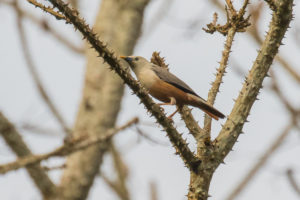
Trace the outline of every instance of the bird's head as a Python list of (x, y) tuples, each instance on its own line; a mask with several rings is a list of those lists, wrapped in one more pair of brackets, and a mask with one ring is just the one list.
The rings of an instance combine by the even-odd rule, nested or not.
[(149, 66), (149, 62), (144, 58), (140, 56), (120, 56), (120, 58), (123, 58), (130, 66), (135, 73), (145, 67)]

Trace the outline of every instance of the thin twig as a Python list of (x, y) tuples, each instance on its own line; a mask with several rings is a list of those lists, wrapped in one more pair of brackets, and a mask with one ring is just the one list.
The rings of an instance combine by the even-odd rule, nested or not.
[(152, 16), (153, 16), (150, 20), (148, 24), (149, 24), (146, 28), (143, 35), (142, 36), (143, 38), (147, 38), (155, 31), (157, 26), (161, 23), (163, 19), (168, 13), (174, 1), (172, 0), (163, 0), (163, 1), (160, 6)]
[(30, 3), (36, 7), (42, 8), (41, 9), (44, 11), (52, 15), (58, 20), (66, 20), (68, 22), (64, 15), (61, 14), (55, 11), (54, 10), (53, 8), (45, 6), (43, 4), (36, 2), (38, 1), (32, 0), (26, 0)]
[(156, 140), (152, 138), (147, 134), (143, 131), (142, 131), (140, 127), (137, 126), (135, 127), (138, 134), (143, 137), (147, 140), (153, 143), (154, 144), (162, 145), (164, 146), (168, 146), (168, 143), (164, 143)]
[(83, 47), (77, 46), (73, 43), (75, 42), (69, 40), (61, 34), (46, 21), (46, 19), (40, 19), (32, 14), (22, 9), (18, 6), (16, 7), (14, 3), (10, 1), (5, 1), (1, 0), (1, 3), (5, 3), (5, 4), (13, 7), (16, 9), (17, 9), (21, 16), (29, 20), (39, 26), (44, 30), (54, 37), (56, 39), (62, 44), (63, 44), (67, 47), (74, 52), (79, 54), (83, 54), (85, 51)]
[[(22, 21), (20, 17), (18, 17), (17, 24), (18, 29), (21, 42), (22, 52), (23, 52), (27, 67), (30, 72), (34, 82), (39, 92), (39, 93), (46, 104), (66, 134), (70, 134), (71, 131), (66, 124), (65, 121), (60, 113), (51, 100), (45, 89), (39, 76), (31, 56), (30, 53), (25, 34), (25, 32)], [(21, 13), (19, 11), (17, 3), (16, 5), (16, 11), (18, 14), (18, 16), (21, 16)]]
[[(209, 91), (208, 96), (207, 102), (212, 105), (214, 104), (217, 95), (220, 89), (221, 83), (222, 85), (222, 80), (226, 72), (226, 68), (228, 64), (229, 57), (231, 50), (235, 34), (238, 31), (238, 24), (243, 24), (246, 26), (244, 27), (239, 27), (241, 29), (245, 29), (249, 24), (248, 20), (250, 19), (248, 18), (244, 19), (244, 15), (246, 10), (246, 6), (248, 5), (248, 0), (245, 0), (243, 5), (239, 12), (237, 13), (230, 0), (226, 0), (227, 5), (229, 8), (230, 12), (227, 16), (227, 24), (231, 24), (230, 28), (228, 29), (226, 34), (227, 36), (224, 46), (224, 49), (222, 53), (222, 57), (220, 63), (219, 68), (218, 68), (215, 80), (212, 84), (212, 86)], [(202, 143), (206, 143), (210, 141), (211, 124), (212, 120), (211, 117), (209, 117), (206, 113), (204, 121), (204, 130), (202, 134), (204, 134), (201, 139)], [(217, 18), (215, 16), (213, 24), (217, 24), (216, 23)]]
[(2, 165), (0, 165), (0, 174), (3, 174), (8, 172), (12, 170), (14, 170), (34, 164), (48, 159), (52, 157), (60, 157), (69, 155), (75, 152), (86, 148), (92, 145), (107, 141), (108, 140), (117, 133), (125, 129), (138, 122), (138, 118), (134, 118), (126, 123), (126, 124), (117, 128), (115, 128), (108, 130), (105, 134), (97, 136), (98, 137), (82, 138), (83, 137), (73, 139), (69, 142), (63, 145), (48, 153), (28, 156), (19, 159), (13, 162)]
[[(276, 61), (279, 62), (280, 66), (288, 72), (289, 72), (292, 77), (299, 83), (300, 83), (300, 73), (298, 73), (295, 69), (295, 67), (291, 67), (293, 66), (279, 53), (278, 54), (275, 58)], [(257, 26), (251, 26), (249, 31), (248, 32), (259, 46), (261, 46), (262, 42), (263, 42), (259, 34)], [(223, 10), (223, 6), (221, 2), (218, 0), (210, 0), (210, 2), (211, 2), (221, 10)], [(254, 23), (253, 23), (254, 25), (256, 24)], [(252, 18), (253, 20), (253, 17)]]
[(119, 196), (121, 200), (128, 200), (130, 199), (129, 195), (129, 191), (126, 183), (128, 175), (128, 168), (124, 162), (124, 161), (114, 145), (113, 143), (110, 147), (110, 151), (113, 159), (115, 171), (117, 172), (117, 179), (115, 182), (119, 189), (119, 192), (116, 191)]
[(33, 124), (27, 123), (21, 123), (21, 125), (18, 125), (18, 128), (22, 130), (26, 130), (31, 132), (29, 133), (33, 133), (33, 132), (49, 136), (62, 136), (62, 131), (57, 129), (45, 127)]
[(297, 194), (300, 198), (300, 187), (297, 183), (293, 174), (293, 170), (292, 169), (288, 169), (286, 172), (287, 177), (289, 182), (291, 186)]
[(273, 91), (276, 93), (280, 100), (286, 108), (291, 114), (292, 116), (295, 115), (296, 115), (297, 111), (288, 100), (284, 94), (282, 92), (279, 87), (279, 85), (277, 81), (277, 77), (276, 77), (274, 72), (272, 71), (274, 70), (270, 70), (270, 72), (272, 84), (271, 86)]
[(151, 181), (150, 184), (150, 200), (158, 200), (158, 199), (157, 184), (156, 186), (155, 182)]
[(129, 200), (129, 192), (126, 184), (126, 180), (128, 175), (128, 169), (121, 157), (119, 152), (118, 152), (113, 144), (111, 144), (111, 146), (110, 150), (113, 160), (115, 171), (117, 172), (117, 176), (116, 180), (112, 180), (109, 178), (102, 172), (100, 174), (103, 179), (106, 183), (118, 196), (121, 200)]
[[(226, 68), (228, 63), (229, 55), (230, 54), (233, 41), (236, 31), (236, 29), (237, 28), (233, 27), (229, 29), (227, 36), (226, 41), (224, 45), (224, 49), (222, 53), (222, 59), (221, 59), (219, 68), (218, 68), (215, 80), (212, 84), (212, 86), (209, 91), (208, 96), (207, 102), (212, 105), (214, 104), (217, 95), (219, 91), (220, 86), (222, 82), (223, 76), (224, 76), (226, 72)], [(208, 139), (210, 139), (210, 134), (212, 118), (207, 115), (205, 115), (204, 126), (204, 133), (205, 135), (203, 139), (204, 141)]]
[(228, 197), (224, 199), (228, 200), (232, 200), (235, 199), (250, 182), (255, 176), (257, 173), (265, 164), (284, 141), (287, 136), (288, 136), (291, 129), (293, 128), (294, 124), (292, 123), (285, 127), (284, 130), (282, 132), (276, 139), (268, 148), (264, 154), (259, 158), (257, 164), (256, 162), (247, 173), (240, 183), (236, 186), (228, 196)]

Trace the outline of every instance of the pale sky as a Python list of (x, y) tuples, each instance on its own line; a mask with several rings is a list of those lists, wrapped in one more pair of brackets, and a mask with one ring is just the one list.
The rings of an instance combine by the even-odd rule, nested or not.
[[(210, 22), (214, 12), (222, 13), (206, 1), (199, 2), (195, 0), (185, 1), (174, 0), (170, 9), (153, 31), (148, 31), (154, 27), (149, 27), (162, 1), (153, 0), (146, 10), (143, 30), (146, 36), (141, 37), (133, 54), (150, 58), (153, 51), (159, 50), (169, 64), (170, 71), (182, 79), (202, 97), (206, 99), (210, 84), (214, 79), (215, 70), (221, 58), (225, 37), (217, 33), (210, 35), (200, 29)], [(149, 182), (154, 181), (157, 185), (160, 200), (184, 200), (188, 190), (189, 175), (180, 158), (174, 154), (174, 150), (165, 134), (158, 125), (153, 124), (154, 119), (149, 116), (137, 97), (132, 95), (127, 86), (117, 124), (121, 125), (132, 117), (138, 116), (141, 120), (140, 128), (148, 135), (163, 144), (155, 144), (139, 136), (133, 127), (119, 134), (114, 138), (130, 170), (128, 185), (133, 200), (149, 199)], [(52, 135), (46, 135), (38, 132), (34, 133), (20, 129), (24, 139), (34, 153), (45, 153), (62, 144), (63, 133), (59, 131), (59, 127), (45, 104), (41, 99), (26, 67), (19, 43), (15, 15), (12, 9), (0, 4), (0, 21), (1, 25), (0, 38), (0, 110), (17, 126), (28, 123), (58, 131)], [(219, 167), (213, 177), (209, 193), (212, 200), (220, 200), (224, 199), (288, 123), (289, 116), (278, 99), (268, 88), (270, 82), (267, 78), (264, 82), (265, 87), (260, 92), (259, 99), (252, 108), (248, 123), (244, 127), (245, 134), (240, 136), (239, 141), (225, 160), (226, 164)], [(51, 36), (27, 20), (26, 31), (30, 44), (31, 53), (47, 91), (69, 125), (73, 125), (81, 95), (84, 75), (85, 57), (70, 51)], [(281, 147), (260, 171), (251, 183), (237, 199), (241, 200), (264, 199), (280, 200), (285, 199), (299, 199), (288, 183), (285, 171), (291, 167), (300, 185), (300, 132), (292, 131)], [(233, 59), (246, 74), (256, 57), (258, 46), (246, 33), (238, 33), (235, 38), (226, 76), (214, 106), (228, 116), (245, 78), (232, 71)], [(25, 170), (21, 169), (0, 176), (0, 198), (4, 200), (39, 200), (41, 196)], [(294, 8), (295, 18), (284, 42), (285, 46), (280, 46), (280, 53), (300, 72), (299, 47), (294, 41), (295, 25), (299, 24), (298, 15), (300, 8), (298, 4)], [(81, 45), (81, 37), (78, 32), (74, 32), (72, 26), (59, 21), (27, 3), (23, 2), (22, 7), (40, 17), (49, 19), (50, 24), (56, 27), (59, 32), (76, 44)], [(299, 86), (275, 63), (273, 67), (283, 91), (294, 105), (299, 105), (300, 94)], [(118, 199), (99, 177), (90, 192), (88, 199), (93, 200), (99, 199), (110, 200)], [(98, 9), (99, 0), (81, 1), (81, 13), (91, 25)], [(0, 163), (5, 163), (17, 159), (0, 137)], [(176, 127), (189, 139), (191, 149), (195, 149), (193, 138), (189, 135), (178, 115), (174, 119)], [(265, 33), (272, 13), (265, 5), (263, 20), (260, 25), (261, 32)], [(111, 161), (106, 157), (102, 171), (107, 172), (109, 176), (114, 176), (111, 166)], [(212, 135), (216, 136), (225, 120), (213, 121)], [(61, 163), (64, 159), (52, 159), (42, 163), (52, 167)], [(202, 126), (204, 113), (194, 108), (194, 115)], [(61, 171), (54, 171), (49, 173), (54, 182), (59, 183)], [(191, 30), (189, 25), (193, 22), (198, 22), (197, 27)], [(176, 108), (172, 107), (165, 110), (170, 113)], [(220, 14), (220, 20), (224, 22), (224, 16)]]

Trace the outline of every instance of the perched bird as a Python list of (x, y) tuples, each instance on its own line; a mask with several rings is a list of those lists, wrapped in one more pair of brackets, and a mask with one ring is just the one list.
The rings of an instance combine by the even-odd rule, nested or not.
[(201, 109), (211, 117), (217, 120), (226, 116), (209, 104), (202, 98), (193, 91), (188, 85), (171, 73), (166, 69), (149, 62), (144, 58), (140, 56), (121, 56), (121, 58), (125, 59), (129, 64), (131, 68), (141, 83), (149, 92), (152, 96), (165, 103), (161, 103), (158, 105), (177, 105), (177, 108), (175, 112), (168, 117), (172, 118), (182, 105), (190, 105)]

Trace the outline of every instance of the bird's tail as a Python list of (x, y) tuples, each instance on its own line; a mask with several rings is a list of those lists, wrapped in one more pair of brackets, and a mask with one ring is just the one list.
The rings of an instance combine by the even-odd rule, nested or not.
[(215, 119), (215, 120), (219, 120), (220, 117), (222, 119), (226, 116), (212, 106), (210, 105), (204, 100), (194, 95), (189, 95), (189, 101), (191, 106), (197, 107), (204, 111), (207, 114), (211, 117)]

